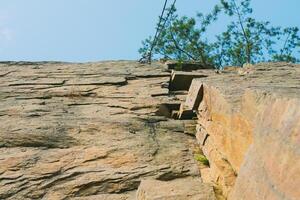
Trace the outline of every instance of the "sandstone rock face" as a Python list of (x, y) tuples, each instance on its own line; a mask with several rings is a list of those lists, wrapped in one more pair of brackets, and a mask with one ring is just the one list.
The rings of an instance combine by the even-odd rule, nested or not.
[(213, 189), (210, 185), (204, 184), (198, 179), (192, 178), (186, 178), (182, 180), (175, 180), (167, 182), (160, 181), (154, 180), (144, 180), (142, 181), (137, 193), (137, 199), (144, 200), (201, 200), (216, 200), (215, 195)]
[(146, 178), (167, 181), (185, 177), (198, 177), (200, 181), (198, 166), (193, 157), (190, 147), (195, 144), (195, 140), (184, 133), (185, 122), (172, 120), (155, 114), (160, 104), (178, 101), (179, 97), (169, 95), (167, 89), (161, 86), (168, 82), (170, 73), (165, 71), (165, 67), (159, 64), (155, 64), (151, 66), (143, 66), (134, 62), (119, 61), (115, 62), (87, 63), (83, 64), (61, 63), (43, 63), (9, 62), (0, 64), (0, 97), (1, 101), (0, 114), (0, 199), (22, 200), (31, 199), (115, 199), (135, 199), (135, 191), (138, 187), (142, 179)]
[(205, 182), (213, 182), (222, 187), (224, 197), (228, 196), (232, 199), (271, 199), (299, 199), (300, 195), (297, 187), (300, 183), (300, 155), (299, 151), (300, 143), (300, 128), (300, 102), (300, 66), (283, 63), (271, 64), (266, 63), (255, 66), (249, 74), (242, 74), (237, 71), (224, 71), (222, 74), (201, 79), (203, 83), (203, 98), (198, 109), (197, 139), (204, 153), (210, 161), (210, 168), (202, 171), (210, 175), (201, 175), (206, 178)]
[(121, 200), (146, 199), (192, 199), (275, 200), (299, 200), (300, 170), (300, 65), (281, 63), (264, 63), (243, 69), (230, 68), (217, 73), (210, 69), (199, 69), (193, 72), (170, 72), (167, 67), (159, 63), (154, 63), (150, 66), (128, 61), (109, 61), (96, 63), (28, 62), (0, 62), (0, 199), (17, 200), (41, 199), (45, 200), (68, 199), (84, 200), (95, 199)]
[(254, 141), (245, 157), (245, 161), (242, 166), (232, 195), (232, 199), (255, 199), (294, 200), (299, 199), (300, 195), (299, 187), (300, 181), (300, 154), (299, 150), (300, 142), (300, 101), (297, 99), (280, 99), (268, 96), (263, 100), (262, 107), (257, 114), (256, 119), (254, 133)]

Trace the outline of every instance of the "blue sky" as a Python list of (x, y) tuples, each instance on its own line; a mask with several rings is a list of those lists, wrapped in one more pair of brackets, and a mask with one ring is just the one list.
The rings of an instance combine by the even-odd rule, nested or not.
[[(122, 59), (138, 59), (139, 56), (137, 52), (142, 40), (154, 32), (154, 28), (164, 0), (0, 0), (0, 60), (29, 60), (33, 61), (48, 60), (73, 61), (77, 62)], [(300, 27), (300, 17), (299, 12), (300, 4), (300, 0), (252, 0), (252, 4), (255, 11), (254, 16), (259, 19), (271, 21), (274, 25), (287, 26), (296, 26)], [(194, 16), (197, 11), (208, 12), (218, 0), (178, 0), (177, 6), (179, 13), (183, 15)], [(210, 35), (214, 35), (217, 32), (225, 29), (224, 20), (220, 19), (218, 23), (209, 30)]]

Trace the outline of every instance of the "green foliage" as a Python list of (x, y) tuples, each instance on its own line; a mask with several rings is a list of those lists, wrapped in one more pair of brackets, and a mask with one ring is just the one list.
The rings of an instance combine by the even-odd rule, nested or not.
[[(254, 63), (266, 61), (277, 61), (300, 62), (294, 55), (296, 51), (300, 52), (300, 44), (299, 29), (295, 27), (284, 28), (271, 26), (270, 22), (258, 21), (250, 16), (254, 12), (250, 5), (251, 0), (221, 0), (209, 14), (205, 15), (201, 13), (197, 14), (196, 18), (190, 18), (185, 16), (179, 17), (176, 13), (176, 8), (172, 7), (168, 9), (169, 13), (169, 17), (162, 18), (164, 26), (158, 27), (161, 31), (157, 39), (154, 44), (151, 37), (143, 41), (143, 45), (139, 52), (144, 55), (148, 52), (151, 46), (155, 44), (152, 55), (162, 57), (166, 59), (173, 59), (183, 61), (195, 61), (203, 63), (205, 65), (213, 65), (219, 68), (228, 65), (241, 66), (245, 63)], [(216, 35), (215, 41), (208, 41), (206, 34), (208, 27), (217, 20), (220, 14), (225, 14), (233, 20), (227, 26), (227, 31)]]
[(204, 155), (200, 154), (195, 154), (194, 157), (195, 160), (202, 164), (206, 166), (210, 166), (209, 163), (209, 161)]
[[(299, 61), (293, 56), (293, 51), (300, 46), (298, 45), (300, 40), (298, 33), (299, 29), (294, 27), (282, 29), (281, 27), (272, 27), (268, 21), (264, 22), (264, 21), (261, 22), (251, 17), (253, 11), (250, 7), (250, 0), (237, 1), (235, 0), (221, 0), (221, 4), (225, 13), (226, 14), (235, 19), (227, 26), (227, 31), (221, 34), (221, 36), (217, 36), (218, 39), (215, 47), (220, 49), (218, 50), (222, 52), (222, 57), (218, 59), (222, 66), (223, 65), (236, 65), (240, 66), (246, 63), (254, 63), (266, 61), (280, 61), (295, 62)], [(283, 47), (276, 50), (281, 43), (282, 39), (284, 42)]]
[(176, 65), (174, 69), (178, 71), (181, 71), (183, 68), (183, 61), (182, 60), (178, 60), (178, 63), (177, 61)]
[(297, 27), (288, 27), (290, 28), (286, 28), (281, 32), (280, 33), (279, 38), (284, 40), (284, 43), (282, 48), (278, 51), (274, 51), (273, 55), (272, 53), (272, 59), (275, 61), (279, 61), (294, 62), (299, 62), (300, 60), (293, 56), (293, 51), (296, 49), (298, 49), (298, 53), (300, 53), (300, 38), (298, 34), (299, 30), (299, 28)]

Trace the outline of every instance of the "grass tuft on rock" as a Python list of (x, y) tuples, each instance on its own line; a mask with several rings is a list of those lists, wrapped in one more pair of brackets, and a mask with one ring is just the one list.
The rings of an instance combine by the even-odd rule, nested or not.
[(209, 167), (210, 166), (209, 161), (204, 155), (199, 154), (195, 154), (194, 157), (195, 160), (204, 165)]

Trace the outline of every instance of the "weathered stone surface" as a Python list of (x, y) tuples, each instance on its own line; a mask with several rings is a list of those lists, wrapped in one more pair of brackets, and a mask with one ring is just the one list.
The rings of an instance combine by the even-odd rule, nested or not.
[[(273, 96), (266, 96), (261, 100), (260, 109), (255, 118), (254, 141), (245, 157), (245, 161), (242, 166), (232, 195), (232, 199), (251, 199), (294, 200), (299, 199), (300, 195), (299, 187), (300, 181), (300, 154), (299, 150), (300, 144), (300, 99), (280, 99)], [(256, 94), (256, 98), (262, 98), (261, 94)]]
[(180, 105), (179, 114), (179, 119), (191, 119), (195, 116), (195, 112), (198, 108), (201, 101), (202, 101), (203, 95), (203, 85), (201, 81), (201, 79), (193, 79), (187, 96), (185, 102), (184, 102)]
[(185, 103), (186, 108), (190, 110), (194, 110), (198, 109), (199, 105), (202, 100), (203, 96), (203, 85), (201, 81), (201, 79), (194, 79), (191, 84), (188, 95), (187, 96)]
[(212, 185), (207, 184), (203, 184), (198, 178), (185, 178), (183, 179), (179, 179), (167, 182), (160, 181), (154, 180), (144, 180), (142, 181), (137, 193), (137, 200), (216, 200)]
[[(197, 191), (188, 184), (201, 181), (213, 184), (218, 199), (222, 199), (221, 194), (232, 199), (271, 199), (298, 199), (300, 195), (297, 187), (300, 183), (300, 156), (299, 152), (300, 96), (300, 65), (281, 63), (264, 63), (243, 69), (229, 68), (224, 71), (216, 73), (212, 70), (201, 69), (191, 74), (199, 75), (201, 84), (192, 87), (190, 93), (179, 91), (169, 91), (167, 87), (170, 75), (165, 66), (155, 63), (150, 66), (128, 61), (106, 61), (108, 62), (78, 64), (74, 63), (48, 62), (0, 62), (0, 199), (113, 199), (135, 199), (135, 193), (142, 180), (153, 179), (145, 193), (160, 191), (152, 189), (159, 185), (167, 191), (174, 186), (178, 195), (187, 195)], [(188, 110), (198, 115), (196, 128), (192, 120), (174, 120), (169, 117), (179, 116), (179, 105), (186, 101)], [(170, 83), (170, 90), (188, 90), (195, 76), (189, 76), (186, 82), (186, 72), (179, 72), (184, 76)], [(194, 160), (194, 153), (204, 153), (210, 162), (205, 167)], [(203, 195), (212, 194), (212, 187), (201, 183)], [(195, 138), (190, 136), (195, 128), (198, 142), (202, 149), (198, 151)], [(201, 97), (199, 108), (198, 101), (196, 97)], [(203, 178), (198, 177), (200, 171)]]
[(77, 197), (72, 199), (77, 200), (136, 200), (136, 193), (134, 192), (130, 192), (126, 194), (109, 194), (99, 195), (95, 195), (84, 197)]
[(194, 139), (184, 133), (185, 123), (166, 118), (155, 114), (161, 104), (171, 104), (178, 101), (177, 96), (168, 96), (168, 90), (161, 86), (169, 81), (169, 73), (164, 72), (166, 68), (159, 64), (148, 65), (144, 66), (134, 62), (121, 61), (115, 62), (107, 62), (78, 64), (66, 63), (28, 63), (24, 62), (0, 63), (0, 70), (0, 186), (0, 199), (50, 199), (127, 199), (134, 199), (135, 191), (143, 178), (150, 178), (167, 181), (190, 176), (197, 177), (199, 173), (198, 167), (192, 155), (191, 144), (195, 143)]
[(262, 63), (251, 68), (251, 73), (240, 73), (241, 70), (231, 70), (202, 79), (204, 91), (203, 99), (198, 109), (198, 116), (197, 137), (204, 153), (210, 161), (210, 169), (203, 173), (211, 173), (202, 177), (211, 177), (211, 182), (215, 182), (222, 187), (223, 194), (237, 200), (242, 199), (299, 199), (299, 192), (296, 185), (300, 185), (300, 155), (298, 150), (300, 145), (299, 132), (300, 119), (299, 115), (300, 83), (300, 66), (283, 63), (276, 63), (272, 64)]
[[(191, 84), (194, 78), (202, 78), (206, 77), (206, 75), (202, 73), (194, 72), (182, 72), (172, 70), (169, 86), (169, 90), (172, 91), (185, 90), (189, 90)], [(207, 71), (211, 71), (213, 70), (209, 70)]]

